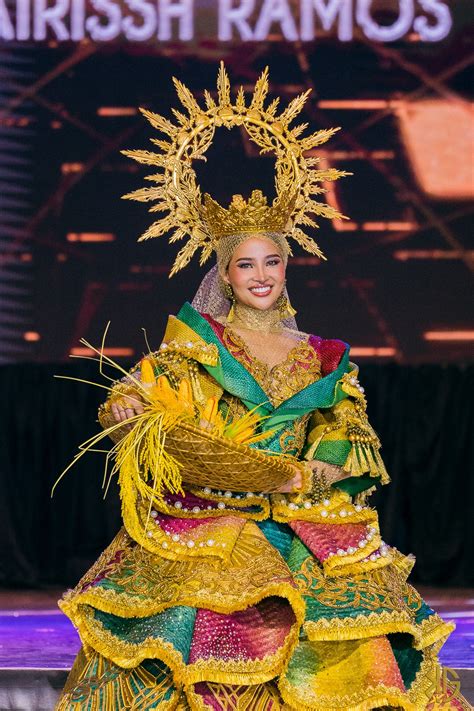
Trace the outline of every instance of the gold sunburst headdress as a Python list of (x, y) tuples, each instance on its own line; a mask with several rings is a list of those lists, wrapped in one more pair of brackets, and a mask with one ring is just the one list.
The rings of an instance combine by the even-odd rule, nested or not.
[[(232, 104), (229, 79), (222, 61), (217, 80), (217, 101), (205, 90), (206, 109), (200, 107), (190, 90), (177, 79), (173, 79), (179, 98), (187, 113), (172, 109), (177, 124), (147, 109), (139, 109), (155, 129), (166, 135), (167, 139), (150, 138), (160, 152), (141, 150), (123, 150), (124, 154), (141, 163), (158, 167), (161, 171), (145, 177), (155, 184), (126, 194), (122, 198), (155, 203), (148, 211), (168, 213), (154, 222), (140, 237), (139, 241), (161, 236), (171, 231), (170, 244), (188, 237), (188, 241), (177, 254), (170, 276), (186, 266), (197, 249), (201, 249), (200, 265), (208, 259), (221, 237), (235, 233), (276, 231), (293, 238), (307, 251), (326, 259), (317, 244), (300, 227), (319, 227), (310, 214), (330, 219), (346, 217), (332, 206), (316, 201), (314, 197), (327, 191), (320, 184), (350, 174), (333, 168), (318, 169), (319, 158), (304, 156), (304, 152), (325, 143), (339, 128), (321, 129), (306, 137), (300, 137), (307, 127), (306, 122), (290, 128), (291, 123), (301, 111), (308, 97), (309, 90), (294, 98), (282, 112), (277, 114), (279, 99), (274, 99), (268, 106), (264, 106), (269, 88), (267, 67), (257, 81), (248, 106), (241, 86)], [(261, 153), (272, 153), (275, 157), (275, 180), (276, 196), (270, 206), (260, 190), (254, 190), (247, 201), (240, 195), (234, 195), (227, 210), (206, 194), (202, 195), (192, 163), (196, 159), (203, 159), (213, 140), (216, 126), (229, 128), (242, 126), (251, 140), (259, 146)]]

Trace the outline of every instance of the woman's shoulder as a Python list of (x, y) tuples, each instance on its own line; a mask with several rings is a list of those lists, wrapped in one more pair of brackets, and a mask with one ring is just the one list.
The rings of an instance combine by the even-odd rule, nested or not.
[(346, 350), (350, 345), (341, 339), (333, 338), (324, 338), (318, 335), (310, 333), (306, 333), (301, 331), (293, 331), (294, 335), (298, 334), (300, 338), (305, 339), (315, 352), (321, 363), (321, 374), (324, 376), (334, 371), (338, 366)]

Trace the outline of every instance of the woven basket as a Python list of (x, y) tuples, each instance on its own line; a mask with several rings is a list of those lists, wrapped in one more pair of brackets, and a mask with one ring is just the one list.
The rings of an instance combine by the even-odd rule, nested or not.
[(214, 435), (194, 425), (181, 421), (166, 433), (166, 452), (173, 456), (182, 466), (181, 476), (184, 480), (201, 487), (240, 492), (271, 492), (294, 477), (295, 471), (287, 459), (267, 454), (243, 444), (237, 444), (230, 439)]

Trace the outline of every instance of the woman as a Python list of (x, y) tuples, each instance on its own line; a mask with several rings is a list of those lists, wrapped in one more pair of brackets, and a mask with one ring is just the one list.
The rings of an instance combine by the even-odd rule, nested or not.
[[(254, 193), (247, 203), (236, 197), (226, 214), (218, 213), (222, 231), (215, 242), (217, 265), (206, 276), (194, 300), (169, 319), (162, 345), (150, 358), (156, 376), (165, 372), (173, 385), (188, 378), (196, 400), (217, 397), (220, 410), (230, 421), (255, 408), (264, 413), (266, 438), (252, 445), (269, 453), (288, 455), (295, 460), (294, 476), (274, 487), (256, 477), (251, 491), (236, 491), (226, 472), (226, 461), (215, 469), (215, 486), (204, 486), (198, 475), (183, 480), (184, 494), (167, 492), (150, 513), (154, 525), (138, 543), (124, 528), (78, 585), (59, 604), (78, 628), (83, 644), (57, 709), (96, 709), (254, 711), (341, 709), (359, 711), (384, 708), (425, 709), (440, 696), (438, 651), (452, 629), (429, 608), (406, 580), (414, 562), (380, 540), (377, 512), (366, 503), (370, 492), (389, 480), (379, 452), (380, 444), (367, 419), (365, 397), (346, 343), (298, 332), (284, 284), (289, 248), (284, 229), (265, 229), (263, 221), (273, 219), (265, 212), (258, 223), (254, 215), (262, 205), (261, 195)], [(129, 377), (117, 383), (99, 415), (103, 427), (122, 422), (117, 439), (134, 430), (134, 418), (143, 412), (136, 366)], [(445, 708), (463, 708), (447, 691)], [(246, 228), (232, 233), (221, 226), (237, 222)]]

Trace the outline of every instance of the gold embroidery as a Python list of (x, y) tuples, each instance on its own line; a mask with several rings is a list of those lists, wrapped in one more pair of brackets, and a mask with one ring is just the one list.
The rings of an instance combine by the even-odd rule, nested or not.
[[(219, 700), (220, 708), (224, 708), (227, 711), (279, 711), (282, 709), (280, 696), (274, 685), (270, 683), (266, 683), (253, 686), (237, 686), (219, 683), (208, 682), (207, 686), (214, 698)], [(195, 711), (209, 711), (210, 707), (204, 703), (201, 695), (197, 694), (191, 689), (187, 689), (188, 700), (193, 704), (184, 708), (188, 709), (192, 708)]]
[[(246, 522), (227, 562), (202, 558), (191, 561), (172, 561), (150, 553), (130, 541), (120, 559), (116, 559), (112, 567), (110, 562), (114, 552), (121, 547), (114, 541), (101, 559), (103, 567), (107, 567), (107, 578), (114, 586), (90, 586), (101, 572), (98, 564), (86, 574), (75, 589), (66, 595), (60, 603), (60, 607), (77, 623), (81, 619), (83, 607), (90, 605), (107, 612), (125, 617), (148, 616), (173, 606), (182, 605), (207, 608), (226, 614), (253, 605), (268, 596), (281, 596), (289, 601), (297, 617), (301, 620), (304, 613), (304, 604), (284, 560), (253, 522)], [(123, 534), (119, 534), (120, 543), (124, 541)]]
[(399, 575), (390, 576), (377, 571), (365, 576), (341, 577), (334, 578), (324, 575), (317, 561), (313, 557), (308, 557), (295, 576), (295, 580), (304, 594), (312, 597), (321, 605), (338, 610), (360, 608), (376, 611), (382, 606), (397, 610), (405, 607)]
[(314, 349), (308, 342), (308, 338), (299, 340), (297, 344), (288, 352), (285, 359), (271, 367), (251, 354), (245, 341), (234, 331), (227, 326), (224, 330), (223, 341), (230, 353), (246, 367), (268, 396), (273, 405), (277, 406), (301, 390), (321, 377), (321, 363)]
[(306, 439), (307, 425), (311, 413), (309, 413), (293, 421), (292, 427), (288, 429), (284, 429), (279, 438), (279, 443), (282, 454), (292, 454), (297, 457), (304, 447)]
[(68, 711), (86, 709), (93, 711), (103, 711), (119, 709), (128, 709), (132, 711), (146, 711), (155, 706), (167, 711), (175, 710), (178, 699), (178, 691), (168, 692), (173, 686), (172, 672), (163, 670), (158, 664), (148, 664), (149, 669), (141, 665), (131, 669), (123, 669), (95, 651), (88, 659), (81, 650), (68, 679), (61, 699), (55, 711)]

